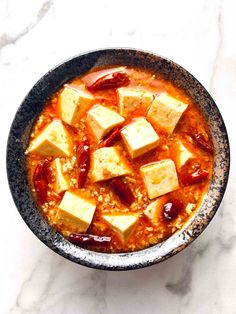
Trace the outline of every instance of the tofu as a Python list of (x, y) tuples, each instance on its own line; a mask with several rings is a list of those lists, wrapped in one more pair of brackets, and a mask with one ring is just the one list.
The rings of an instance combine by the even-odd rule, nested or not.
[(33, 153), (46, 156), (61, 157), (67, 157), (71, 155), (72, 151), (72, 144), (68, 134), (65, 128), (60, 120), (53, 120), (40, 134), (38, 137), (33, 140), (28, 150), (29, 153)]
[(184, 111), (187, 109), (188, 105), (172, 97), (171, 97), (165, 93), (162, 93), (154, 100), (149, 109), (147, 115), (147, 119), (155, 126), (159, 129), (163, 130), (168, 133), (172, 133), (174, 130), (176, 126)]
[(112, 179), (110, 178), (126, 175), (130, 173), (131, 171), (129, 167), (124, 159), (121, 155), (119, 149), (116, 147), (105, 147), (97, 150), (92, 153), (91, 174), (93, 181), (95, 182)]
[(56, 158), (51, 164), (51, 167), (54, 168), (55, 172), (55, 181), (53, 184), (53, 188), (55, 191), (55, 192), (59, 194), (60, 193), (65, 191), (69, 189), (69, 183), (65, 176), (64, 175), (62, 171), (62, 167), (63, 165), (60, 158)]
[(102, 139), (105, 135), (115, 127), (121, 125), (124, 121), (125, 119), (119, 115), (116, 111), (107, 108), (101, 105), (95, 105), (88, 111), (87, 116), (87, 120), (88, 124), (97, 140), (98, 140)]
[(148, 108), (153, 101), (154, 97), (154, 95), (150, 92), (146, 90), (131, 88), (122, 87), (117, 89), (118, 98), (119, 112), (122, 116), (126, 117), (132, 112), (141, 107), (145, 109)]
[(178, 149), (176, 161), (176, 165), (178, 169), (182, 167), (189, 159), (194, 157), (194, 156), (180, 141), (178, 144)]
[(152, 223), (157, 223), (159, 219), (162, 215), (163, 209), (164, 204), (167, 202), (167, 198), (164, 194), (164, 196), (158, 198), (154, 201), (153, 201), (148, 205), (144, 211), (144, 215), (145, 215), (150, 219)]
[(132, 232), (137, 224), (139, 219), (138, 216), (131, 214), (127, 214), (125, 215), (104, 215), (102, 216), (103, 218), (114, 231), (118, 233), (122, 240), (127, 241)]
[(141, 175), (142, 175), (147, 192), (150, 199), (153, 199), (157, 197), (178, 189), (179, 187), (178, 179), (176, 171), (175, 164), (172, 159), (166, 159), (160, 161), (145, 165), (140, 168)]
[(59, 109), (61, 117), (62, 120), (70, 125), (75, 125), (75, 124), (81, 116), (89, 107), (93, 101), (94, 99), (93, 95), (84, 89), (80, 88), (79, 86), (77, 87), (73, 85), (65, 85), (65, 86), (59, 97)]
[(138, 118), (126, 126), (122, 129), (121, 134), (123, 140), (129, 153), (132, 158), (135, 158), (157, 147), (158, 145), (159, 137), (155, 130), (153, 128), (151, 124), (144, 118)]
[(95, 211), (96, 207), (95, 203), (80, 196), (71, 192), (67, 191), (64, 195), (63, 199), (59, 205), (57, 214), (56, 215), (56, 219), (57, 223), (61, 223), (69, 228), (78, 232), (86, 232), (88, 228), (92, 221)]

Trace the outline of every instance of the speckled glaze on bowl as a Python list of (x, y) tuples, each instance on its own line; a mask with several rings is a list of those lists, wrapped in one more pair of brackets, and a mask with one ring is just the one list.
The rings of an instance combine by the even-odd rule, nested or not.
[[(204, 87), (187, 71), (175, 63), (163, 57), (144, 51), (122, 48), (112, 48), (85, 53), (64, 62), (43, 76), (34, 86), (23, 101), (14, 118), (8, 139), (7, 156), (7, 170), (9, 184), (14, 201), (19, 212), (28, 226), (39, 239), (50, 248), (62, 256), (79, 264), (94, 268), (112, 270), (125, 270), (141, 268), (158, 263), (172, 256), (182, 250), (194, 240), (207, 226), (216, 212), (222, 200), (227, 183), (229, 171), (230, 159), (229, 143), (226, 129), (221, 115), (215, 103)], [(153, 74), (160, 73), (179, 87), (185, 90), (188, 94), (199, 107), (208, 123), (213, 137), (215, 153), (214, 164), (214, 173), (206, 196), (201, 206), (195, 214), (181, 230), (162, 243), (137, 252), (113, 254), (99, 253), (74, 246), (61, 235), (49, 226), (41, 214), (32, 197), (27, 181), (24, 151), (27, 147), (30, 133), (35, 120), (41, 111), (47, 99), (66, 82), (76, 76), (82, 75), (94, 67), (105, 65), (128, 65), (150, 70)]]

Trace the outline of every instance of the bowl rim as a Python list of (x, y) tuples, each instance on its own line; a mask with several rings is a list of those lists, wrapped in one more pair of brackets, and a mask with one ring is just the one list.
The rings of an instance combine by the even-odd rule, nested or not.
[[(222, 116), (215, 102), (205, 87), (189, 72), (184, 68), (175, 62), (159, 54), (136, 48), (122, 47), (112, 47), (108, 48), (104, 48), (87, 51), (76, 55), (61, 62), (45, 73), (33, 86), (26, 95), (17, 110), (13, 119), (9, 133), (7, 144), (6, 163), (8, 182), (12, 197), (20, 215), (30, 229), (39, 240), (55, 252), (67, 259), (78, 264), (97, 269), (110, 270), (130, 270), (142, 268), (156, 264), (167, 259), (181, 251), (193, 242), (206, 228), (218, 210), (226, 190), (230, 169), (230, 145), (226, 127)], [(208, 216), (204, 224), (201, 224), (200, 228), (195, 235), (189, 235), (187, 229), (194, 220), (198, 211), (189, 219), (179, 231), (175, 233), (169, 238), (163, 242), (148, 248), (134, 252), (122, 253), (102, 253), (88, 250), (75, 246), (67, 240), (47, 223), (35, 205), (41, 220), (44, 221), (44, 227), (48, 228), (51, 238), (46, 234), (42, 235), (39, 229), (35, 228), (27, 218), (23, 216), (18, 199), (13, 195), (16, 187), (12, 184), (10, 171), (11, 151), (12, 145), (10, 140), (13, 132), (14, 134), (16, 120), (31, 92), (38, 86), (48, 77), (53, 76), (56, 71), (72, 61), (82, 57), (88, 57), (98, 52), (105, 53), (133, 53), (137, 52), (155, 59), (163, 60), (173, 65), (179, 70), (183, 71), (189, 75), (206, 93), (207, 97), (213, 105), (221, 122), (221, 127), (227, 149), (226, 154), (227, 158), (226, 163), (226, 168), (224, 172), (224, 179), (221, 187), (219, 196), (211, 211), (211, 216)], [(158, 256), (158, 251), (163, 245), (171, 247), (163, 254)], [(178, 245), (174, 244), (173, 237), (177, 241)], [(203, 206), (204, 201), (202, 201), (200, 208)], [(148, 254), (152, 250), (154, 254)]]

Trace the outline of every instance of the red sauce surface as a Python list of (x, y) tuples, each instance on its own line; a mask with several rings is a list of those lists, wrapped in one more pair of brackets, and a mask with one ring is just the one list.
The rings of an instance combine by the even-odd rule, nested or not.
[[(201, 133), (211, 145), (211, 137), (206, 122), (197, 107), (185, 92), (176, 87), (170, 82), (139, 69), (128, 67), (126, 70), (130, 79), (128, 87), (142, 88), (152, 92), (156, 95), (165, 92), (183, 102), (188, 104), (188, 108), (183, 114), (173, 133), (168, 135), (160, 130), (155, 129), (160, 137), (159, 144), (157, 148), (135, 159), (131, 159), (121, 138), (115, 141), (114, 146), (120, 147), (122, 153), (132, 170), (132, 174), (124, 177), (124, 182), (128, 183), (135, 197), (135, 201), (129, 206), (121, 202), (119, 198), (113, 190), (108, 182), (93, 183), (90, 172), (83, 188), (78, 189), (78, 167), (76, 161), (75, 148), (73, 155), (69, 158), (61, 158), (62, 162), (69, 165), (69, 170), (65, 172), (65, 176), (70, 182), (70, 190), (89, 199), (95, 200), (97, 205), (93, 220), (87, 232), (95, 235), (112, 236), (111, 244), (104, 246), (94, 245), (85, 247), (93, 250), (109, 252), (128, 252), (142, 249), (163, 241), (169, 237), (183, 226), (201, 203), (207, 189), (212, 172), (213, 160), (213, 155), (203, 150), (189, 135), (192, 131)], [(144, 214), (145, 207), (152, 202), (148, 197), (140, 172), (140, 167), (146, 164), (168, 158), (176, 161), (177, 155), (177, 146), (180, 140), (194, 156), (194, 161), (198, 162), (202, 169), (209, 171), (209, 178), (201, 182), (190, 185), (184, 185), (180, 179), (180, 169), (178, 172), (180, 188), (164, 196), (167, 202), (174, 199), (179, 200), (183, 205), (174, 219), (169, 221), (165, 219), (161, 211), (157, 223), (152, 223)], [(139, 221), (127, 241), (122, 241), (119, 235), (102, 219), (101, 214), (136, 213), (139, 217)], [(77, 230), (66, 225), (56, 223), (55, 218), (62, 195), (57, 195), (53, 189), (53, 185), (48, 183), (48, 199), (46, 203), (38, 206), (49, 223), (66, 237)], [(30, 142), (39, 135), (46, 125), (55, 118), (60, 119), (60, 113), (58, 109), (58, 96), (62, 90), (58, 90), (46, 104), (32, 131)], [(65, 123), (64, 124), (75, 146), (86, 135), (89, 141), (91, 152), (99, 148), (98, 142), (86, 123), (86, 111), (76, 125), (72, 127)], [(118, 102), (116, 88), (93, 92), (95, 102), (118, 112)], [(36, 193), (32, 182), (35, 169), (39, 162), (45, 160), (53, 161), (52, 156), (41, 156), (31, 153), (27, 154), (28, 174), (33, 193)], [(125, 124), (127, 124), (136, 117), (146, 116), (147, 108), (139, 108), (126, 119)], [(68, 83), (77, 85), (83, 85), (83, 77), (78, 77)], [(185, 210), (188, 203), (195, 204), (195, 208), (192, 213)]]

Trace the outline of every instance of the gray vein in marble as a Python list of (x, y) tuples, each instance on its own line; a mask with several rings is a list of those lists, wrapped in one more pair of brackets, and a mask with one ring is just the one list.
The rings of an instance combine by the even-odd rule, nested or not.
[[(176, 295), (180, 296), (184, 296), (190, 293), (191, 289), (192, 276), (193, 262), (198, 255), (201, 259), (205, 253), (214, 245), (218, 247), (218, 250), (220, 254), (223, 252), (229, 252), (235, 247), (236, 243), (236, 236), (234, 233), (231, 237), (226, 240), (218, 235), (209, 241), (205, 242), (206, 243), (202, 242), (199, 248), (194, 248), (194, 250), (190, 250), (188, 256), (186, 256), (186, 263), (183, 264), (179, 277), (175, 281), (171, 280), (167, 282), (165, 286), (168, 291)], [(221, 221), (225, 213), (221, 213), (219, 217)]]
[(219, 236), (216, 237), (216, 241), (218, 241), (219, 246), (220, 244), (220, 249), (223, 251), (228, 252), (230, 251), (235, 247), (236, 243), (236, 235), (233, 235), (226, 241)]
[(137, 31), (137, 27), (135, 27), (129, 31), (127, 31), (128, 36), (134, 36), (134, 33), (135, 35)]
[(219, 60), (220, 58), (223, 45), (223, 40), (222, 21), (222, 7), (220, 2), (219, 6), (217, 23), (218, 33), (218, 43), (215, 56), (212, 73), (210, 78), (209, 87), (210, 92), (212, 92), (214, 87), (214, 83), (215, 77), (218, 67)]
[[(90, 272), (86, 272), (84, 276), (78, 278), (75, 272), (74, 280), (69, 282), (64, 282), (63, 291), (55, 291), (60, 273), (66, 265), (62, 259), (55, 259), (50, 255), (42, 255), (28, 276), (23, 282), (19, 290), (19, 293), (14, 304), (8, 313), (14, 314), (17, 313), (29, 313), (33, 314), (52, 313), (54, 308), (59, 306), (63, 314), (68, 313), (70, 314), (70, 304), (80, 304), (81, 300), (77, 299), (79, 295), (83, 300), (89, 298), (91, 301), (87, 314), (91, 314), (95, 313), (100, 314), (105, 313), (107, 308), (106, 299), (107, 278), (107, 274), (106, 272), (94, 270)], [(40, 285), (32, 295), (32, 291), (37, 283), (41, 273), (43, 273), (45, 278), (42, 283), (40, 278)], [(84, 284), (80, 285), (82, 281)]]
[(54, 283), (56, 278), (56, 274), (55, 269), (59, 269), (58, 268), (62, 262), (61, 260), (56, 266), (54, 263), (50, 265), (49, 270), (49, 275), (45, 285), (41, 292), (38, 296), (36, 300), (25, 309), (25, 307), (22, 301), (24, 295), (28, 295), (26, 294), (31, 290), (33, 286), (32, 281), (33, 283), (34, 276), (36, 276), (36, 273), (41, 271), (42, 265), (43, 260), (45, 260), (45, 256), (42, 256), (38, 261), (28, 277), (22, 284), (20, 290), (19, 288), (19, 293), (17, 296), (15, 304), (11, 307), (10, 313), (14, 313), (16, 309), (17, 310), (20, 311), (25, 314), (25, 310), (31, 310), (35, 312), (33, 313), (40, 313), (40, 309), (43, 302)]
[(107, 276), (107, 273), (102, 271), (95, 270), (91, 277), (92, 281), (94, 284), (94, 286), (92, 288), (92, 294), (94, 297), (94, 298), (96, 301), (93, 305), (88, 313), (89, 314), (95, 314), (93, 313), (101, 314), (105, 313), (107, 308), (106, 299)]
[(22, 284), (19, 290), (19, 294), (17, 296), (15, 304), (11, 308), (9, 313), (14, 313), (16, 309), (22, 310), (21, 308), (21, 304), (20, 300), (23, 292), (24, 292), (24, 287), (29, 283), (30, 283), (37, 268), (39, 263), (41, 262), (39, 261), (35, 266), (31, 272), (29, 276)]
[(192, 266), (192, 261), (193, 259), (191, 255), (190, 254), (189, 259), (187, 265), (183, 265), (179, 279), (174, 282), (171, 281), (167, 282), (165, 286), (167, 290), (174, 294), (183, 296), (189, 293), (191, 289), (192, 273), (191, 264)]
[(93, 314), (95, 313), (100, 314), (104, 313), (107, 307), (106, 300), (107, 275), (107, 273), (103, 271), (94, 270), (94, 272), (88, 277), (90, 277), (88, 281), (88, 282), (92, 282), (84, 288), (80, 293), (81, 296), (86, 296), (94, 300), (93, 305), (92, 303), (90, 310), (89, 308), (88, 314)]
[(206, 241), (208, 242), (202, 242), (199, 248), (196, 248), (195, 254), (194, 255), (194, 259), (196, 256), (203, 257), (207, 250), (209, 250), (209, 249), (211, 245), (210, 241)]
[(0, 38), (0, 50), (7, 46), (11, 44), (14, 44), (23, 37), (27, 34), (38, 25), (41, 20), (45, 17), (51, 8), (53, 4), (53, 0), (49, 0), (45, 2), (44, 2), (40, 9), (34, 22), (31, 23), (22, 30), (17, 34), (14, 36), (10, 36), (9, 34), (5, 33), (2, 34)]
[[(64, 286), (64, 291), (62, 296), (54, 295), (55, 299), (52, 305), (47, 304), (42, 311), (43, 314), (47, 309), (46, 313), (52, 308), (57, 305), (61, 302), (63, 309), (61, 313), (66, 314), (66, 313), (71, 314), (70, 304), (75, 304), (79, 306), (83, 301), (85, 299), (90, 299), (89, 306), (86, 312), (88, 314), (101, 314), (106, 313), (107, 306), (106, 299), (107, 276), (106, 272), (94, 270), (88, 273), (83, 277), (81, 277), (79, 281), (78, 279), (66, 286)], [(52, 300), (52, 294), (48, 295), (48, 300)], [(83, 282), (83, 285), (80, 283)]]
[(202, 244), (201, 245), (198, 249), (190, 250), (189, 248), (189, 254), (186, 258), (186, 263), (184, 263), (179, 277), (175, 282), (171, 281), (167, 282), (165, 286), (167, 290), (172, 293), (181, 296), (183, 296), (189, 293), (190, 293), (191, 289), (192, 277), (192, 272), (193, 262), (197, 255), (198, 256), (202, 257), (209, 247), (211, 243), (207, 242)]

